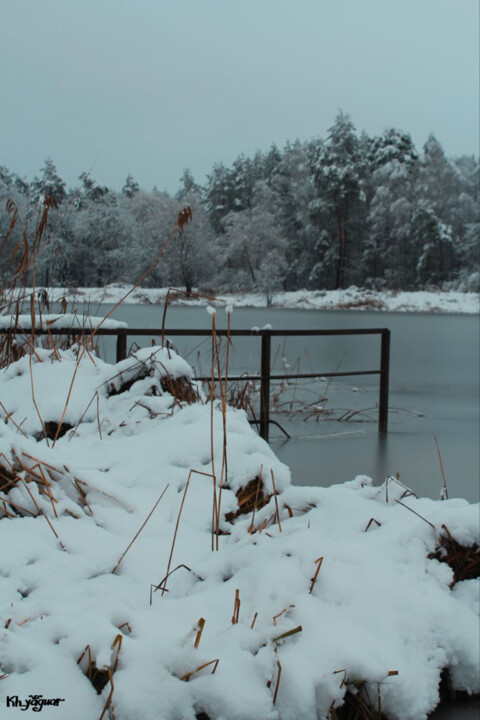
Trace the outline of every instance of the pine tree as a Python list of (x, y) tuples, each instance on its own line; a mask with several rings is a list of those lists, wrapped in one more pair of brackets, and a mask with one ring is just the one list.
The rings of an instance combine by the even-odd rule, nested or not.
[(42, 196), (48, 196), (54, 199), (58, 206), (66, 199), (66, 188), (65, 183), (60, 177), (57, 172), (55, 165), (51, 159), (47, 158), (41, 171), (40, 178), (35, 177), (30, 186), (31, 197), (35, 202)]
[(133, 198), (136, 193), (139, 192), (140, 188), (138, 184), (134, 179), (131, 173), (128, 173), (125, 183), (122, 189), (122, 193), (129, 198)]
[(327, 199), (331, 225), (335, 225), (338, 245), (338, 260), (335, 281), (335, 288), (344, 287), (350, 249), (350, 237), (355, 237), (354, 224), (360, 225), (360, 206), (364, 198), (362, 191), (363, 185), (364, 161), (359, 140), (356, 135), (354, 126), (349, 116), (340, 111), (328, 133), (328, 142), (320, 151), (314, 169), (314, 181), (319, 197)]

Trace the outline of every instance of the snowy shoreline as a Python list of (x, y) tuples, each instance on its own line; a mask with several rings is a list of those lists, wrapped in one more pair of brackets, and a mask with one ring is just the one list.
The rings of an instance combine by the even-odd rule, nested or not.
[[(480, 296), (476, 293), (422, 291), (374, 291), (353, 287), (342, 290), (320, 291), (301, 290), (290, 292), (272, 292), (270, 307), (290, 309), (323, 310), (340, 310), (469, 314), (478, 314), (480, 310)], [(105, 303), (112, 304), (120, 301), (133, 286), (119, 283), (97, 288), (61, 288), (57, 287), (48, 289), (50, 303), (64, 298), (69, 303), (79, 303), (94, 304)], [(217, 297), (236, 307), (267, 307), (267, 299), (264, 293), (218, 293)], [(168, 292), (168, 288), (136, 288), (123, 302), (127, 304), (162, 304)], [(207, 306), (211, 301), (205, 298), (187, 297), (182, 294), (171, 294), (171, 303), (176, 305)]]
[(473, 575), (460, 576), (443, 557), (451, 537), (478, 557), (478, 506), (461, 499), (435, 500), (418, 498), (393, 477), (377, 487), (365, 476), (327, 488), (292, 486), (288, 469), (250, 426), (245, 412), (210, 402), (194, 381), (191, 367), (171, 349), (147, 348), (113, 366), (88, 353), (79, 362), (75, 351), (39, 349), (0, 370), (0, 544), (9, 551), (0, 555), (0, 706), (31, 697), (59, 701), (63, 710), (42, 705), (42, 718), (98, 719), (109, 704), (117, 720), (221, 720), (329, 720), (350, 695), (367, 691), (389, 719), (424, 720), (438, 703), (441, 673), (446, 668), (454, 688), (473, 694), (479, 692), (478, 631), (479, 582)]

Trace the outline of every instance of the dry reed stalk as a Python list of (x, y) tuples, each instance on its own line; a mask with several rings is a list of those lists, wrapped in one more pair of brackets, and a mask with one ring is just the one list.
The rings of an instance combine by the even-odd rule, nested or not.
[(25, 625), (27, 622), (31, 622), (33, 618), (27, 617), (22, 620), (23, 621), (17, 622), (17, 626), (20, 626), (18, 627)]
[(395, 502), (396, 502), (413, 513), (429, 525), (435, 530), (435, 525), (434, 525), (429, 521), (410, 507), (399, 500), (395, 498)]
[(228, 383), (228, 367), (230, 332), (230, 313), (228, 313), (227, 342), (225, 380), (225, 384), (222, 388), (220, 354), (217, 342), (216, 347), (218, 367), (218, 374), (221, 394), (222, 410), (222, 428), (223, 432), (222, 455), (222, 461), (216, 517), (216, 550), (219, 551), (219, 538), (220, 520), (222, 492), (224, 483), (228, 482), (227, 438), (226, 422)]
[[(15, 514), (8, 511), (7, 506), (5, 501), (3, 501), (3, 506), (1, 509), (4, 514), (2, 517), (15, 518), (16, 516)], [(1, 501), (1, 497), (0, 499)]]
[(204, 618), (200, 618), (198, 622), (196, 627), (198, 628), (194, 644), (194, 648), (198, 649), (203, 630), (206, 622)]
[[(79, 483), (87, 488), (91, 491), (96, 492), (111, 500), (127, 509), (128, 512), (132, 512), (131, 508), (122, 500), (118, 497), (111, 494), (105, 491), (91, 485), (85, 481), (78, 478), (73, 478), (74, 484)], [(65, 471), (69, 472), (65, 465)]]
[(80, 486), (78, 481), (74, 477), (71, 481), (78, 493), (80, 502), (83, 506), (87, 507), (92, 517), (94, 515), (93, 511), (86, 498), (86, 494)]
[(20, 334), (25, 345), (29, 346), (30, 353), (34, 355), (38, 362), (42, 362), (41, 358), (36, 349), (32, 340), (31, 336), (26, 335), (26, 332), (19, 328), (15, 328), (15, 332)]
[(214, 666), (211, 674), (214, 674), (217, 668), (219, 662), (219, 658), (205, 663), (201, 665), (194, 670), (180, 677), (180, 680), (188, 682), (192, 676), (208, 666), (213, 664)]
[(195, 576), (198, 580), (202, 581), (205, 580), (191, 569), (191, 568), (184, 564), (177, 565), (177, 567), (170, 571), (168, 573), (158, 584), (151, 584), (150, 589), (150, 605), (152, 605), (153, 593), (162, 588), (162, 586), (170, 576), (174, 574), (178, 570), (182, 568), (186, 569), (189, 572)]
[(85, 674), (99, 695), (107, 683), (110, 682), (111, 690), (99, 719), (101, 720), (110, 706), (114, 690), (114, 685), (113, 676), (117, 670), (120, 650), (121, 650), (123, 638), (121, 634), (117, 634), (111, 647), (112, 651), (117, 648), (115, 659), (112, 665), (107, 665), (104, 670), (98, 669), (95, 662), (92, 657), (90, 644), (86, 646), (83, 652), (76, 662), (81, 667), (81, 663), (87, 652), (88, 654), (88, 663)]
[(11, 499), (0, 496), (0, 501), (4, 503), (4, 505), (7, 504), (12, 507), (17, 509), (21, 512), (31, 516), (35, 518), (35, 513), (22, 506), (17, 503), (13, 502)]
[(215, 473), (214, 448), (214, 385), (215, 363), (215, 318), (216, 316), (214, 312), (212, 315), (212, 338), (211, 361), (211, 377), (210, 400), (210, 440), (211, 460), (213, 483), (212, 523), (211, 548), (213, 552), (215, 548), (214, 540), (215, 534), (215, 527), (217, 512), (216, 478)]
[(21, 428), (13, 419), (13, 411), (12, 413), (8, 413), (5, 407), (1, 401), (0, 402), (0, 406), (5, 414), (5, 418), (4, 420), (6, 424), (7, 424), (10, 420), (13, 424), (22, 435), (26, 438), (28, 438), (28, 436)]
[(109, 678), (111, 688), (107, 700), (105, 704), (102, 712), (98, 720), (103, 720), (105, 714), (110, 706), (112, 700), (114, 689), (113, 673), (112, 672), (110, 666), (107, 666), (108, 680)]
[(57, 474), (61, 474), (60, 470), (54, 466), (48, 463), (43, 460), (40, 460), (37, 458), (24, 451), (22, 451), (22, 455), (29, 458), (29, 459), (34, 460), (37, 464), (42, 465), (50, 470), (59, 473)]
[(236, 589), (235, 593), (234, 608), (233, 615), (231, 620), (232, 624), (238, 624), (239, 620), (239, 615), (240, 607), (241, 603), (239, 595), (239, 589)]
[(100, 403), (99, 396), (98, 392), (96, 392), (97, 404), (97, 409), (96, 407), (97, 413), (97, 419), (98, 429), (101, 441), (102, 439), (103, 441), (102, 430), (101, 432), (100, 412)]
[(60, 361), (60, 355), (57, 348), (57, 344), (56, 344), (50, 331), (50, 325), (53, 323), (50, 321), (51, 322), (47, 322), (47, 331), (48, 335), (55, 357), (56, 361)]
[(165, 593), (166, 589), (166, 585), (169, 574), (172, 559), (177, 535), (181, 516), (184, 504), (190, 481), (192, 474), (197, 474), (208, 477), (212, 477), (210, 474), (195, 470), (190, 470), (183, 494), (183, 495), (176, 523), (173, 539), (169, 557), (165, 579), (163, 582), (158, 585), (158, 589), (162, 589), (162, 598)]
[(58, 519), (58, 515), (54, 504), (58, 501), (54, 497), (51, 488), (51, 486), (46, 477), (44, 473), (40, 464), (37, 464), (38, 467), (44, 482), (46, 488), (47, 494), (50, 500), (55, 517)]
[(50, 443), (49, 442), (45, 425), (36, 401), (35, 395), (35, 391), (33, 373), (32, 354), (30, 354), (29, 365), (31, 384), (31, 390), (32, 400), (36, 411), (40, 421), (46, 442), (47, 446), (50, 447)]
[[(25, 465), (21, 466), (21, 471), (25, 471), (30, 479), (33, 479), (38, 483), (36, 484), (45, 485), (44, 480), (40, 474), (35, 471), (38, 466), (38, 464), (27, 468)], [(15, 456), (18, 460), (18, 457), (15, 452)]]
[(86, 653), (88, 653), (88, 658), (87, 675), (90, 679), (90, 674), (93, 663), (93, 659), (92, 658), (90, 645), (88, 644), (85, 648), (84, 650), (77, 660), (77, 665), (80, 665)]
[(251, 629), (253, 629), (257, 618), (258, 614), (259, 613), (255, 612), (250, 628)]
[(136, 540), (147, 523), (160, 502), (169, 486), (169, 482), (165, 487), (160, 496), (149, 513), (139, 529), (119, 559), (116, 565), (112, 570), (112, 574), (116, 574), (115, 573), (123, 559)]
[(434, 435), (434, 439), (437, 451), (442, 477), (443, 483), (443, 487), (441, 495), (441, 499), (448, 499), (448, 490), (446, 478), (445, 473), (439, 446), (436, 435)]
[(271, 474), (272, 482), (274, 493), (274, 498), (276, 509), (277, 520), (279, 528), (279, 531), (282, 532), (282, 530), (278, 505), (277, 494), (275, 483), (274, 474), (273, 469), (271, 469)]
[(57, 539), (62, 550), (66, 552), (66, 549), (59, 537), (50, 520), (47, 515), (43, 512), (36, 501), (34, 497), (23, 478), (20, 478), (21, 481), (31, 498), (38, 512), (38, 514), (43, 516)]
[(170, 298), (170, 288), (169, 288), (166, 295), (164, 305), (162, 320), (162, 325), (161, 344), (162, 350), (164, 347), (165, 325), (166, 320), (166, 316), (169, 304)]
[(264, 530), (267, 525), (269, 521), (269, 519), (264, 519), (264, 520), (258, 530), (259, 534), (261, 534), (263, 530)]
[(122, 631), (122, 628), (126, 627), (128, 631), (128, 632), (131, 636), (132, 630), (132, 629), (129, 623), (127, 622), (125, 622), (118, 626), (118, 629)]
[(342, 669), (334, 671), (333, 670), (333, 674), (343, 673), (343, 677), (340, 686), (342, 689), (346, 681), (347, 673), (346, 669)]
[(165, 344), (165, 333), (166, 317), (168, 308), (170, 304), (170, 294), (173, 292), (186, 295), (188, 297), (194, 297), (206, 299), (215, 302), (226, 302), (225, 300), (216, 297), (193, 292), (187, 293), (188, 291), (176, 288), (169, 287), (166, 294), (164, 304), (164, 308), (163, 312), (162, 319), (161, 347), (163, 348)]
[(4, 458), (3, 459), (12, 470), (13, 470), (13, 465), (11, 461), (9, 460), (5, 454), (6, 453), (1, 452), (0, 454), (0, 458)]
[[(77, 430), (84, 418), (88, 410), (95, 399), (96, 395), (98, 399), (98, 391), (96, 391), (89, 402), (82, 415), (75, 426), (70, 432), (69, 434), (68, 441), (70, 441), (74, 435), (75, 435)], [(98, 405), (97, 403), (97, 407), (98, 409)]]
[(367, 532), (372, 524), (373, 523), (374, 523), (379, 527), (381, 527), (382, 523), (381, 523), (374, 518), (372, 516), (368, 522), (367, 526), (365, 528), (364, 532)]
[(388, 503), (388, 487), (391, 482), (394, 482), (401, 486), (404, 490), (402, 497), (402, 499), (409, 496), (412, 496), (418, 499), (418, 495), (400, 481), (400, 475), (398, 472), (395, 477), (393, 476), (388, 476), (385, 482), (385, 499)]
[(316, 559), (315, 562), (317, 566), (314, 576), (311, 580), (311, 585), (309, 590), (309, 594), (311, 594), (313, 590), (318, 577), (319, 572), (323, 562), (323, 556)]
[(277, 624), (276, 619), (277, 621), (277, 618), (288, 612), (291, 608), (295, 607), (295, 605), (293, 604), (291, 604), (287, 606), (273, 617), (273, 623), (275, 627)]
[(259, 472), (255, 500), (253, 509), (252, 514), (252, 519), (249, 527), (248, 530), (249, 533), (253, 533), (254, 529), (254, 523), (255, 513), (257, 506), (258, 498), (262, 475), (263, 469), (263, 464), (262, 464)]
[(275, 689), (273, 697), (273, 705), (275, 705), (278, 693), (281, 675), (282, 671), (282, 667), (280, 662), (278, 659), (277, 662), (278, 671)]
[(164, 347), (165, 329), (167, 309), (168, 309), (170, 302), (170, 294), (173, 292), (191, 297), (206, 299), (213, 302), (219, 302), (226, 303), (226, 301), (222, 299), (215, 296), (206, 295), (200, 293), (188, 292), (182, 289), (171, 287), (169, 287), (166, 294), (165, 298), (164, 307), (162, 318), (162, 332), (161, 336), (162, 348)]
[(292, 636), (297, 633), (302, 632), (303, 629), (301, 625), (298, 626), (278, 636), (274, 637), (272, 641), (275, 643), (277, 643), (281, 640), (285, 639)]

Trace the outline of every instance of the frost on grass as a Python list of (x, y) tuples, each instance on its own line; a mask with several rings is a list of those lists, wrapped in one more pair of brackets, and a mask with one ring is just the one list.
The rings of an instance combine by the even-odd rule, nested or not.
[[(261, 720), (333, 718), (347, 696), (361, 689), (376, 701), (380, 692), (382, 711), (389, 718), (420, 720), (438, 703), (440, 675), (446, 667), (455, 689), (478, 693), (478, 580), (470, 570), (462, 575), (454, 563), (460, 547), (468, 548), (469, 569), (478, 557), (478, 507), (457, 499), (438, 501), (417, 498), (393, 479), (376, 488), (365, 476), (330, 488), (292, 487), (289, 472), (251, 428), (243, 411), (226, 408), (225, 425), (220, 402), (211, 407), (187, 363), (171, 350), (151, 347), (113, 366), (86, 355), (78, 367), (76, 353), (38, 350), (32, 361), (25, 357), (0, 372), (0, 614), (0, 705), (5, 706), (6, 697), (42, 693), (45, 698), (66, 698), (61, 709), (69, 719), (99, 718), (104, 708), (119, 720), (230, 718)], [(72, 429), (45, 439), (44, 425), (56, 427), (62, 418)], [(212, 552), (215, 507), (218, 514), (218, 551)], [(43, 707), (42, 717), (59, 719), (59, 708)]]

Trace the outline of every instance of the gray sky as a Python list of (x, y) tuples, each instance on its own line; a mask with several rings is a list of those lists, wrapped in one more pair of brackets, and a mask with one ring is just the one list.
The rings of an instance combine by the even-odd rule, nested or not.
[(66, 183), (73, 186), (84, 169), (103, 184), (120, 190), (128, 171), (147, 190), (155, 184), (174, 193), (183, 169), (189, 166), (200, 183), (217, 160), (229, 164), (240, 153), (250, 154), (290, 140), (325, 136), (339, 108), (349, 113), (357, 128), (375, 135), (391, 125), (410, 132), (419, 149), (433, 130), (448, 156), (479, 153), (479, 1), (473, 0), (0, 0), (0, 163), (30, 179), (39, 171), (46, 157), (52, 157)]

